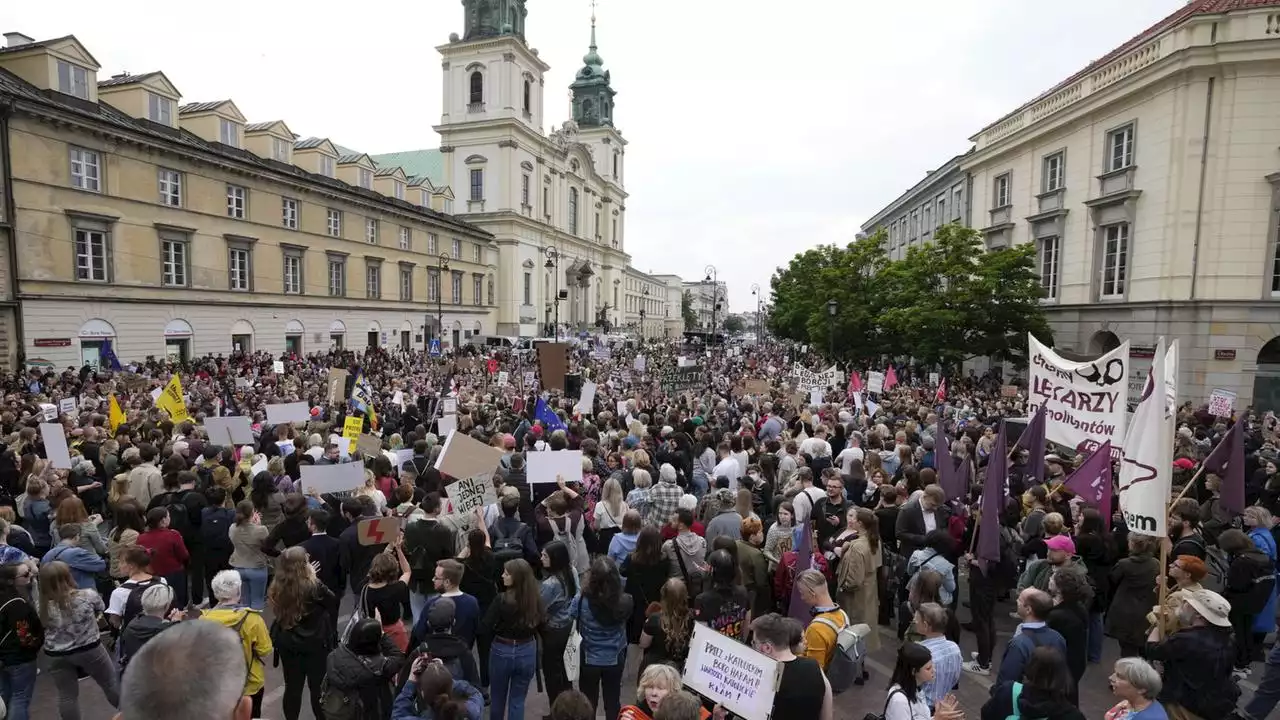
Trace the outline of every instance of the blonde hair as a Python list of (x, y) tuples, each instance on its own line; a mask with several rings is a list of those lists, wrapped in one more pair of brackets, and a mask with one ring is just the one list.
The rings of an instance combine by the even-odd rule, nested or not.
[(1063, 516), (1057, 512), (1052, 512), (1045, 515), (1043, 521), (1043, 525), (1046, 536), (1054, 536), (1062, 534), (1065, 525)]
[(1266, 507), (1254, 505), (1245, 508), (1243, 514), (1245, 517), (1253, 520), (1256, 527), (1265, 530), (1270, 530), (1275, 523), (1274, 519), (1270, 511)]
[(637, 697), (642, 698), (647, 689), (657, 687), (664, 687), (670, 692), (675, 692), (681, 688), (682, 682), (680, 674), (670, 665), (656, 663), (647, 667), (638, 680)]

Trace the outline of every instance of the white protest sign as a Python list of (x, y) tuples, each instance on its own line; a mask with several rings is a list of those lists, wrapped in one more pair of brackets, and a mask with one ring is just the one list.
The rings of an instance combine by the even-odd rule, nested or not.
[(625, 400), (620, 400), (616, 402), (616, 415), (620, 418), (625, 417), (627, 413), (628, 402)]
[[(1125, 435), (1118, 487), (1120, 508), (1130, 532), (1155, 537), (1165, 537), (1167, 532), (1168, 503), (1172, 490), (1173, 435), (1167, 413), (1167, 396), (1164, 391), (1167, 358), (1162, 337), (1159, 341), (1146, 386)], [(1121, 382), (1120, 386), (1127, 391), (1127, 384)], [(1122, 401), (1120, 407), (1123, 413), (1125, 406)]]
[(247, 389), (251, 387), (251, 383), (247, 378), (241, 377), (237, 377), (235, 380), (235, 384), (237, 389)]
[(928, 375), (928, 382), (931, 387), (937, 387), (940, 381), (940, 374), (937, 372), (930, 372)]
[(596, 383), (588, 380), (583, 382), (580, 399), (574, 407), (575, 412), (585, 415), (592, 414), (597, 387)]
[(331, 493), (352, 491), (362, 486), (364, 482), (364, 467), (362, 463), (343, 463), (334, 465), (311, 465), (305, 464), (301, 466), (301, 482), (304, 493), (313, 490), (322, 493)]
[(774, 700), (784, 665), (750, 647), (714, 630), (702, 623), (695, 623), (682, 683), (745, 720), (767, 720), (773, 710)]
[(411, 448), (396, 450), (395, 453), (395, 467), (398, 471), (403, 468), (404, 464), (410, 462), (415, 454), (412, 448)]
[(58, 406), (59, 413), (69, 415), (74, 415), (78, 414), (76, 400), (75, 398), (64, 398), (59, 401)]
[(1219, 388), (1214, 388), (1209, 398), (1208, 407), (1210, 413), (1215, 417), (1230, 418), (1237, 396), (1234, 392)]
[(637, 355), (633, 364), (633, 369), (642, 373), (646, 371), (646, 356), (642, 355)]
[(63, 426), (56, 423), (41, 423), (39, 427), (45, 448), (47, 457), (53, 468), (62, 469), (72, 469), (72, 464)]
[(580, 482), (582, 478), (582, 451), (563, 450), (561, 451), (544, 451), (527, 453), (527, 480), (530, 484), (537, 483), (557, 483), (557, 476), (563, 477), (566, 482)]
[(58, 416), (58, 408), (54, 404), (42, 403), (39, 405), (42, 416), (46, 421), (56, 421)]
[(260, 460), (251, 466), (251, 476), (256, 477), (259, 473), (268, 471), (268, 460), (264, 454)]
[(841, 384), (843, 373), (834, 365), (821, 372), (812, 372), (798, 363), (793, 366), (792, 374), (795, 378), (797, 390), (801, 391), (824, 390), (828, 387)]
[(687, 357), (682, 355), (678, 357), (678, 367), (685, 367), (692, 366), (696, 365), (696, 360)]
[(446, 436), (456, 430), (458, 421), (456, 415), (452, 414), (447, 414), (437, 418), (437, 436)]
[(872, 418), (879, 412), (880, 406), (868, 398), (865, 402), (867, 415)]
[(810, 392), (810, 405), (819, 406), (823, 404), (823, 390), (814, 388)]
[(164, 388), (156, 388), (151, 391), (150, 395), (153, 401), (154, 402), (158, 401), (160, 396), (163, 392)]
[(287, 457), (291, 455), (296, 451), (294, 443), (292, 440), (285, 440), (283, 441), (277, 441), (276, 443), (283, 457)]
[(1043, 405), (1046, 409), (1046, 438), (1081, 452), (1090, 452), (1110, 438), (1115, 452), (1124, 447), (1127, 418), (1129, 345), (1127, 341), (1094, 361), (1076, 362), (1061, 357), (1029, 335), (1029, 361), (1030, 379), (1027, 412), (1032, 415)]
[(392, 398), (392, 403), (400, 407), (403, 411), (405, 406), (404, 403), (404, 393), (400, 390), (396, 390)]
[(497, 384), (505, 387), (508, 383), (509, 377), (509, 373), (506, 371), (499, 371), (497, 379)]
[(228, 416), (226, 417), (212, 417), (206, 418), (204, 424), (211, 440), (219, 444), (249, 445), (253, 444), (254, 440), (249, 418), (241, 416)]
[(471, 514), (474, 510), (497, 502), (497, 497), (493, 487), (490, 474), (482, 474), (475, 477), (462, 479), (445, 487), (445, 491), (450, 503), (452, 514), (463, 517)]
[(866, 381), (866, 391), (871, 394), (879, 394), (883, 393), (885, 377), (884, 372), (874, 371), (868, 371)]
[(442, 408), (441, 413), (446, 415), (451, 414), (456, 414), (457, 410), (457, 399), (447, 397), (442, 399)]
[(525, 371), (523, 378), (523, 383), (525, 387), (529, 387), (533, 385), (536, 381), (536, 375), (535, 371)]
[(283, 361), (277, 360), (273, 364), (273, 370), (275, 374), (283, 374), (285, 371), (285, 369)]

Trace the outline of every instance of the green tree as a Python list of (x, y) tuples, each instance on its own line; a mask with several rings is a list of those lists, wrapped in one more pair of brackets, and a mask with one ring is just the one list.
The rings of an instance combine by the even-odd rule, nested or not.
[(684, 327), (686, 331), (691, 331), (696, 329), (697, 323), (697, 316), (693, 309), (693, 300), (691, 291), (686, 289), (683, 293), (681, 304), (681, 311), (684, 323)]
[(741, 316), (735, 315), (730, 315), (724, 320), (723, 331), (728, 334), (737, 334), (743, 331), (745, 324)]

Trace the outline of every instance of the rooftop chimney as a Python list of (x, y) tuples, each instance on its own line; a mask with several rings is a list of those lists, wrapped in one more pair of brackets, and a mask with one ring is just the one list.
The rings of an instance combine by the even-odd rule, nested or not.
[(4, 34), (6, 41), (6, 47), (11, 48), (15, 48), (33, 43), (35, 39), (18, 32), (9, 32)]

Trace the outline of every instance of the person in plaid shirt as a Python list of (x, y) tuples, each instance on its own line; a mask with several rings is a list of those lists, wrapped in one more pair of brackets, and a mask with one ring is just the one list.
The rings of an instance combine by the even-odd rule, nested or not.
[(677, 474), (674, 467), (669, 464), (663, 464), (659, 471), (659, 482), (650, 490), (650, 505), (645, 524), (655, 527), (661, 527), (668, 522), (678, 509), (679, 500), (685, 492), (676, 483)]

